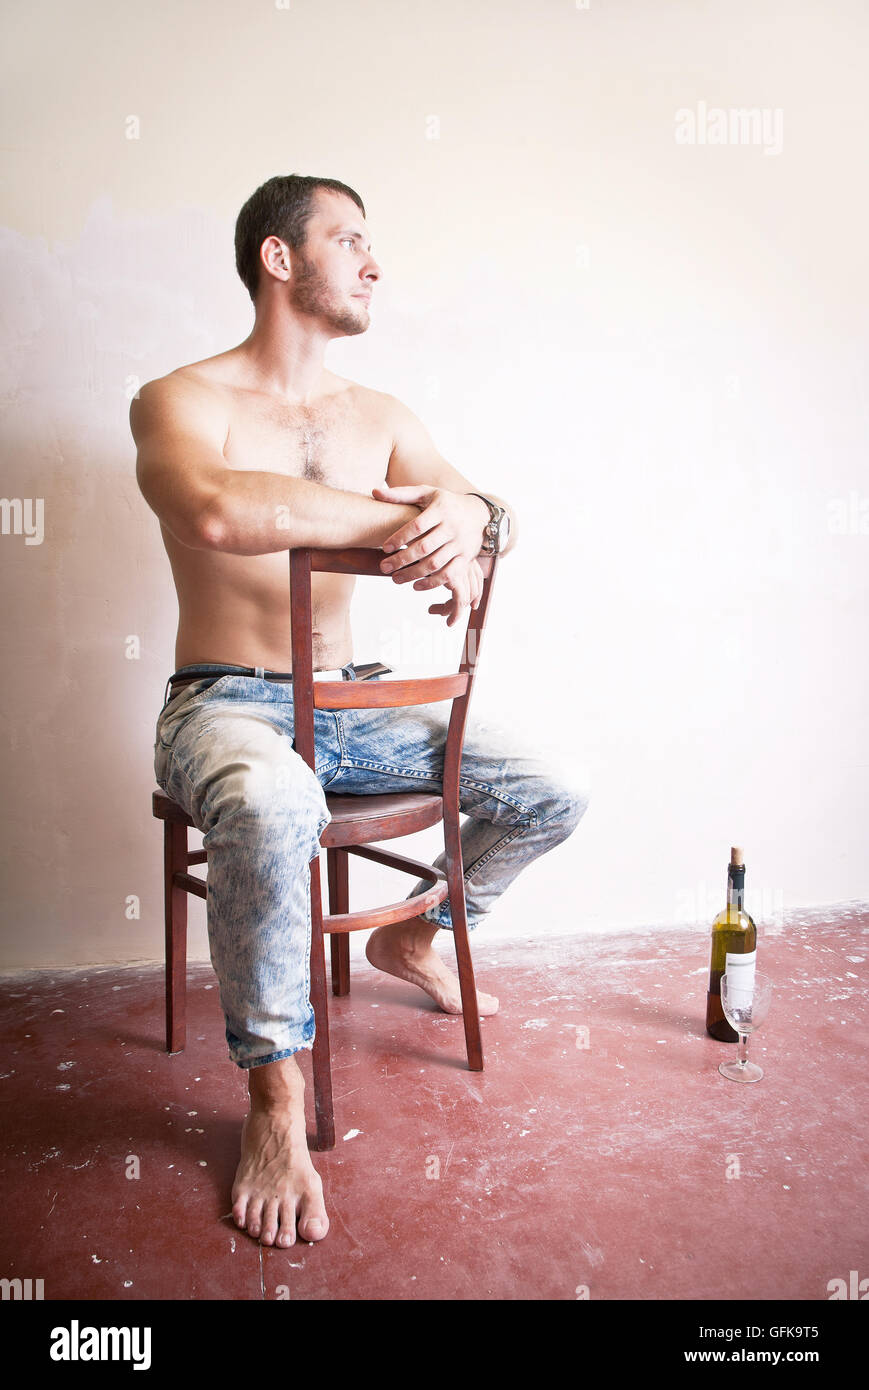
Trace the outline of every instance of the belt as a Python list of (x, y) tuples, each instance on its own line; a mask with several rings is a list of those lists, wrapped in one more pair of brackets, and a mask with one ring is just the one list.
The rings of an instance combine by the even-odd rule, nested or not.
[[(201, 666), (192, 665), (181, 668), (168, 678), (163, 704), (168, 703), (170, 688), (173, 698), (183, 688), (191, 683), (208, 679), (212, 683), (227, 675), (261, 679), (277, 682), (292, 683), (293, 673), (271, 671), (264, 668), (248, 668), (230, 665), (205, 664)], [(356, 665), (351, 662), (341, 668), (313, 672), (313, 680), (367, 680), (378, 674), (387, 674), (392, 671), (380, 661)]]

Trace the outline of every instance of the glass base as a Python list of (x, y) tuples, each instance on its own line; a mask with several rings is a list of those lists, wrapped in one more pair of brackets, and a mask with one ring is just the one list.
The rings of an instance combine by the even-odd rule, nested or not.
[(761, 1080), (764, 1074), (762, 1068), (752, 1062), (741, 1064), (737, 1061), (722, 1062), (718, 1069), (721, 1075), (732, 1080), (742, 1082), (755, 1082)]

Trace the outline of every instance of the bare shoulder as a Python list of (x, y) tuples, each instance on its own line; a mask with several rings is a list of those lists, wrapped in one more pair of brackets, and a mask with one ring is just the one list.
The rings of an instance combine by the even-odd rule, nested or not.
[(395, 395), (382, 392), (383, 409), (397, 440), (407, 434), (413, 435), (426, 430), (422, 421), (409, 406)]
[(229, 408), (225, 390), (201, 368), (202, 364), (197, 363), (180, 367), (162, 377), (153, 379), (142, 386), (132, 400), (130, 410), (130, 424), (134, 437), (156, 428), (196, 428), (213, 436), (228, 431)]

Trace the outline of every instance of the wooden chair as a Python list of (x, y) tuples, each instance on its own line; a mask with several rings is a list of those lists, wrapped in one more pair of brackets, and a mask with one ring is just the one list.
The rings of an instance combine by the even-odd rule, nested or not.
[[(313, 681), (311, 572), (326, 572), (385, 577), (378, 568), (384, 552), (378, 549), (325, 550), (306, 548), (290, 551), (291, 619), (295, 749), (314, 771), (314, 709), (401, 707), (451, 699), (441, 793), (414, 792), (371, 795), (325, 794), (331, 819), (319, 837), (327, 853), (329, 915), (322, 914), (319, 854), (310, 863), (311, 922), (310, 997), (316, 1021), (312, 1058), (318, 1150), (331, 1149), (335, 1144), (324, 935), (331, 934), (332, 992), (337, 996), (349, 994), (349, 932), (409, 919), (449, 897), (461, 992), (465, 1039), (469, 1070), (484, 1069), (474, 973), (468, 939), (459, 818), (459, 770), (470, 698), (498, 557), (477, 557), (485, 579), (479, 607), (470, 611), (458, 673), (441, 676), (379, 681)], [(187, 872), (190, 866), (207, 862), (207, 851), (188, 849), (188, 829), (195, 824), (180, 806), (159, 790), (153, 793), (153, 815), (164, 821), (164, 863), (166, 967), (166, 1050), (174, 1054), (185, 1047), (187, 893), (207, 897), (207, 881)], [(420, 894), (381, 906), (351, 913), (349, 902), (349, 854), (355, 854), (431, 882), (431, 887)], [(446, 872), (368, 843), (411, 834), (443, 820)]]

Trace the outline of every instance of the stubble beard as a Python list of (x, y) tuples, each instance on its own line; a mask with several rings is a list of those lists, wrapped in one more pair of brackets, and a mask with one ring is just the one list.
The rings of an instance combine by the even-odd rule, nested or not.
[(299, 268), (295, 272), (290, 282), (290, 304), (301, 313), (324, 320), (338, 333), (345, 335), (355, 335), (364, 332), (368, 326), (367, 315), (363, 310), (355, 311), (348, 305), (341, 302), (330, 288), (327, 280), (311, 262), (302, 257)]

